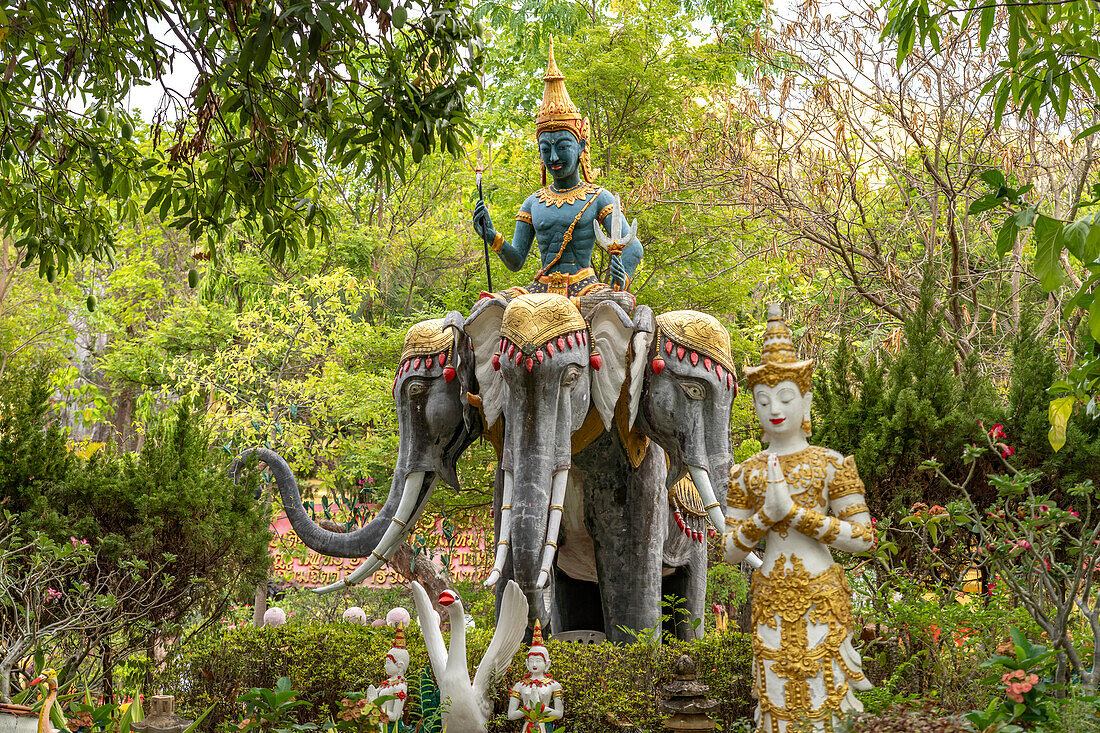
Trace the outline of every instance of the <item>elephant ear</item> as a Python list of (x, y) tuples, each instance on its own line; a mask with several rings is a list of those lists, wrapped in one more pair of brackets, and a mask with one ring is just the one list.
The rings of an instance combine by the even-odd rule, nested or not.
[(612, 301), (606, 300), (597, 305), (591, 313), (589, 327), (593, 344), (602, 361), (600, 368), (592, 370), (592, 400), (607, 431), (611, 429), (616, 406), (627, 374), (627, 355), (634, 326), (622, 308)]
[(631, 344), (628, 393), (629, 405), (629, 427), (633, 428), (639, 409), (645, 372), (645, 368), (649, 358), (649, 353), (656, 331), (656, 324), (651, 308), (645, 305), (638, 305), (634, 313), (634, 333)]
[(506, 305), (502, 297), (481, 299), (475, 306), (465, 324), (465, 332), (473, 347), (476, 375), (486, 426), (491, 428), (499, 418), (502, 410), (504, 382), (502, 373), (493, 367), (492, 358), (499, 346), (501, 325)]

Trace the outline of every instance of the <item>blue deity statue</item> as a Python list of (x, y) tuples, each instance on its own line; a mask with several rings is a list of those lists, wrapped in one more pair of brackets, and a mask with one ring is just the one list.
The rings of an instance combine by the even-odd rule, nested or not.
[[(537, 244), (542, 266), (533, 283), (526, 287), (509, 289), (505, 295), (550, 292), (576, 298), (601, 290), (627, 290), (643, 254), (642, 245), (621, 216), (612, 216), (618, 200), (611, 192), (593, 183), (595, 176), (590, 160), (588, 119), (582, 117), (570, 98), (561, 73), (554, 59), (551, 38), (542, 105), (536, 120), (536, 132), (544, 179), (548, 170), (553, 181), (529, 196), (518, 210), (513, 237), (510, 242), (495, 228), (485, 203), (480, 200), (473, 211), (474, 229), (512, 271), (519, 271), (527, 258), (533, 242)], [(610, 285), (599, 282), (590, 262), (597, 239), (610, 253)]]

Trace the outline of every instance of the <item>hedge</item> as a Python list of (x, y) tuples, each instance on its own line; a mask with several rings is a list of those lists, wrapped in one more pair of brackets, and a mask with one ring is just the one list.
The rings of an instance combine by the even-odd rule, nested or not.
[[(349, 624), (293, 621), (281, 627), (259, 629), (251, 626), (203, 636), (175, 649), (167, 665), (158, 673), (156, 684), (161, 693), (175, 695), (178, 713), (194, 718), (214, 704), (202, 727), (207, 732), (238, 722), (240, 710), (234, 700), (251, 687), (273, 687), (278, 677), (287, 675), (308, 705), (298, 708), (298, 722), (321, 722), (333, 716), (346, 692), (362, 690), (384, 679), (383, 658), (393, 639), (393, 630)], [(710, 686), (709, 696), (720, 703), (717, 714), (725, 729), (750, 715), (751, 649), (748, 636), (733, 631), (720, 635), (713, 634), (692, 642), (673, 642), (660, 646), (644, 642), (627, 645), (582, 645), (548, 641), (552, 662), (551, 674), (563, 684), (567, 715), (558, 729), (562, 733), (608, 733), (632, 730), (656, 733), (663, 730), (656, 706), (658, 685), (670, 679), (674, 661), (685, 651), (695, 659), (701, 681)], [(495, 687), (497, 716), (489, 726), (490, 733), (513, 733), (516, 724), (504, 718), (509, 687), (523, 675), (523, 654), (518, 652), (510, 669)], [(478, 629), (466, 633), (471, 676), (491, 637), (491, 631)], [(415, 626), (408, 635), (411, 675), (430, 666), (422, 640)]]

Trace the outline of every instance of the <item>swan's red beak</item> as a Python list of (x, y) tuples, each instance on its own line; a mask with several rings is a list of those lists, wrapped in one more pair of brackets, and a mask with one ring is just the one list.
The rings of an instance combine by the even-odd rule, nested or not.
[(448, 589), (441, 592), (439, 598), (439, 602), (442, 606), (447, 607), (454, 603), (457, 598), (456, 594)]

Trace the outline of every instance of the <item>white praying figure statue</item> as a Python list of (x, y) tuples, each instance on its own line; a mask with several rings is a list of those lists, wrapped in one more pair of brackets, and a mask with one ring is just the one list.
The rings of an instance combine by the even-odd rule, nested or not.
[(372, 685), (368, 687), (367, 696), (372, 702), (381, 697), (391, 697), (394, 698), (379, 704), (386, 719), (380, 723), (380, 733), (392, 733), (400, 729), (400, 723), (403, 713), (408, 691), (408, 686), (405, 676), (411, 659), (407, 649), (404, 629), (398, 626), (393, 647), (387, 653), (385, 664), (386, 680), (377, 687)]
[(727, 562), (739, 563), (764, 541), (763, 563), (752, 580), (753, 695), (759, 700), (755, 715), (757, 733), (785, 733), (789, 730), (824, 732), (838, 731), (844, 714), (864, 709), (853, 691), (872, 688), (862, 671), (862, 660), (853, 645), (854, 618), (851, 609), (851, 591), (843, 569), (834, 562), (830, 547), (853, 553), (868, 550), (873, 542), (872, 523), (854, 459), (809, 443), (813, 361), (799, 361), (791, 335), (777, 305), (770, 305), (760, 365), (745, 370), (748, 384), (767, 448), (732, 469), (729, 485), (724, 552)]
[(544, 722), (536, 722), (529, 718), (520, 733), (552, 733), (554, 729), (553, 723), (548, 721), (559, 720), (565, 715), (562, 685), (547, 674), (550, 664), (550, 658), (542, 637), (541, 624), (536, 620), (531, 646), (526, 657), (527, 674), (511, 688), (507, 716), (509, 720), (520, 720), (528, 713), (541, 711)]

